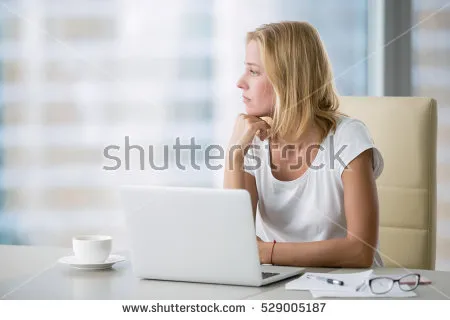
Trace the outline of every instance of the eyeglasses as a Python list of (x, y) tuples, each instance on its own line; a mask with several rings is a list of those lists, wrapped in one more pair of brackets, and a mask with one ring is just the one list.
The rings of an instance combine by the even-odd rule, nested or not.
[(395, 283), (398, 283), (400, 289), (404, 291), (411, 291), (417, 288), (419, 284), (420, 280), (420, 274), (412, 273), (403, 276), (397, 279), (389, 278), (391, 277), (382, 276), (371, 278), (368, 282), (369, 287), (372, 293), (377, 294), (383, 294), (389, 292), (393, 287)]

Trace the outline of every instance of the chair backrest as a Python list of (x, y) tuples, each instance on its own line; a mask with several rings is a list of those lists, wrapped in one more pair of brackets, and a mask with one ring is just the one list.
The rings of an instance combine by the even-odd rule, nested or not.
[(437, 129), (437, 107), (435, 99), (419, 97), (349, 97), (340, 97), (340, 110), (349, 116), (363, 121), (367, 126), (373, 138), (375, 144), (382, 153), (385, 165), (383, 172), (377, 181), (380, 215), (380, 253), (385, 266), (402, 267), (435, 270), (436, 240), (436, 151)]

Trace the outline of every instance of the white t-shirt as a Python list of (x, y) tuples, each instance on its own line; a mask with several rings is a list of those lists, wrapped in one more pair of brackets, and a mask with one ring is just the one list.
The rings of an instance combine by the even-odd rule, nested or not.
[[(264, 241), (293, 242), (307, 242), (346, 237), (346, 220), (344, 208), (344, 191), (341, 176), (345, 167), (354, 159), (365, 150), (373, 148), (374, 172), (375, 179), (379, 177), (383, 170), (384, 164), (381, 153), (375, 146), (368, 129), (363, 122), (352, 118), (341, 116), (338, 120), (336, 133), (330, 132), (322, 143), (318, 152), (310, 167), (303, 175), (293, 181), (281, 181), (273, 176), (270, 166), (269, 144), (267, 140), (261, 141), (257, 136), (253, 139), (252, 146), (245, 155), (244, 170), (255, 177), (259, 199), (256, 226), (257, 233)], [(382, 261), (377, 250), (374, 261), (374, 266), (383, 266)]]

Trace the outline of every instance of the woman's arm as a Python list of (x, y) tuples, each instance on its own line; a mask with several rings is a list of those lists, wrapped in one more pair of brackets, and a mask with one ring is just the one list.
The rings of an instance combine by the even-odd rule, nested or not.
[[(372, 165), (372, 148), (362, 153), (349, 164), (350, 169), (346, 169), (342, 174), (342, 179), (344, 187), (344, 204), (347, 223), (347, 236), (344, 238), (302, 243), (276, 243), (273, 251), (272, 264), (281, 265), (312, 267), (370, 267), (373, 262), (375, 250), (378, 239), (378, 217), (379, 213), (377, 192)], [(273, 243), (259, 242), (261, 263), (270, 263)]]
[(256, 215), (256, 211), (257, 207), (258, 197), (255, 177), (248, 173), (244, 171), (243, 166), (244, 158), (240, 156), (235, 159), (232, 157), (227, 157), (225, 168), (224, 179), (224, 188), (235, 189), (246, 189), (249, 193), (251, 197), (253, 216), (255, 221)]
[(237, 147), (233, 146), (226, 151), (225, 167), (224, 172), (224, 188), (233, 189), (245, 189), (245, 184), (244, 174), (245, 172), (243, 167), (244, 165), (244, 151)]
[(245, 189), (250, 193), (254, 220), (256, 216), (256, 210), (258, 199), (256, 184), (255, 178), (250, 174), (244, 171), (244, 163), (245, 151), (253, 139), (257, 131), (264, 132), (263, 135), (270, 127), (267, 122), (257, 117), (242, 114), (237, 117), (232, 136), (230, 139), (226, 154), (224, 174), (224, 188), (233, 189)]

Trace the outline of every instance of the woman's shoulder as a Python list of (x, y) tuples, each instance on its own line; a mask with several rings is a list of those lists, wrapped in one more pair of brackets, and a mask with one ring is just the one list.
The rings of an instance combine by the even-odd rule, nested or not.
[(334, 135), (334, 139), (332, 144), (335, 150), (339, 150), (338, 152), (343, 164), (340, 173), (341, 174), (343, 169), (357, 156), (362, 152), (370, 148), (374, 150), (374, 170), (376, 178), (380, 175), (383, 169), (384, 163), (381, 153), (375, 145), (375, 143), (369, 129), (364, 122), (358, 119), (345, 116), (341, 116), (338, 121)]
[(337, 135), (341, 133), (350, 132), (362, 127), (367, 128), (366, 124), (362, 121), (356, 118), (353, 118), (348, 116), (340, 115), (337, 119), (337, 121), (335, 135)]
[(370, 132), (368, 128), (364, 122), (358, 119), (342, 115), (338, 117), (337, 121), (336, 128), (333, 134), (334, 140), (338, 142), (341, 141), (353, 140), (358, 140), (362, 138), (367, 138), (371, 136)]

